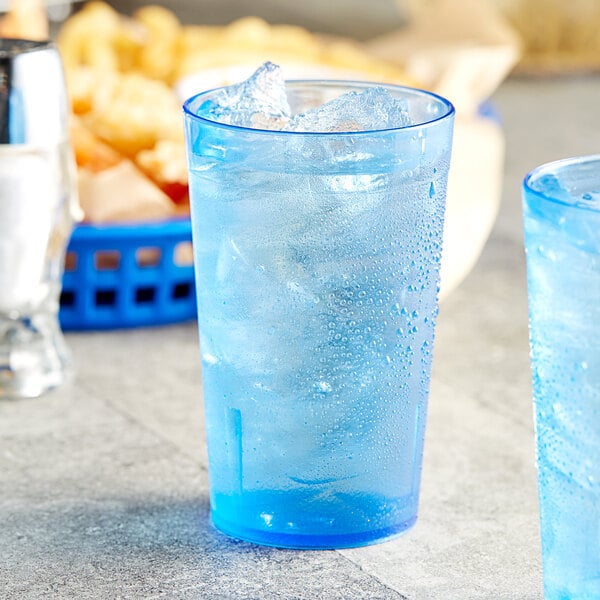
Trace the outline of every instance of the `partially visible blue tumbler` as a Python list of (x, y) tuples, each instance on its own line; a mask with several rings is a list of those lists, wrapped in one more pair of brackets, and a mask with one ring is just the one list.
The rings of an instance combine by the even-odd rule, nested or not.
[(538, 167), (526, 177), (524, 185), (524, 219), (528, 277), (531, 352), (535, 413), (544, 588), (545, 600), (597, 600), (600, 596), (600, 155), (563, 160)]

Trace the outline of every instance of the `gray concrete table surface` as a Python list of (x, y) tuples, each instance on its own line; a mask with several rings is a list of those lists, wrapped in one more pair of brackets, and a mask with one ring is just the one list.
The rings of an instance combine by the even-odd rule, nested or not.
[(37, 400), (0, 402), (0, 598), (192, 598), (225, 599), (442, 599), (536, 600), (542, 596), (527, 328), (526, 280), (521, 227), (520, 183), (524, 174), (537, 164), (566, 156), (598, 152), (600, 139), (600, 79), (592, 77), (541, 79), (510, 78), (492, 98), (502, 117), (508, 145), (503, 200), (495, 229), (474, 271), (441, 306), (434, 362), (419, 519), (414, 529), (396, 540), (365, 548), (337, 551), (298, 551), (264, 548), (226, 538), (210, 526), (196, 327), (193, 323), (150, 329), (67, 335), (78, 365), (75, 382)]

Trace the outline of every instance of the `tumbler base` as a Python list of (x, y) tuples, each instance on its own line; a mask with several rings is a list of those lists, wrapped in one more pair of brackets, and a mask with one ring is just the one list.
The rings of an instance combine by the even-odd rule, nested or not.
[(60, 385), (68, 379), (71, 373), (71, 359), (55, 314), (45, 313), (30, 315), (15, 315), (0, 313), (0, 398), (34, 398)]
[(237, 527), (229, 527), (231, 525), (213, 517), (213, 524), (220, 532), (232, 538), (265, 546), (290, 549), (308, 549), (319, 550), (353, 548), (377, 544), (389, 541), (402, 535), (411, 529), (416, 522), (416, 518), (396, 526), (374, 531), (348, 534), (334, 534), (330, 535), (324, 534), (290, 534), (260, 531)]
[(416, 499), (412, 497), (390, 500), (377, 495), (359, 494), (337, 494), (334, 501), (327, 502), (315, 494), (289, 491), (276, 493), (262, 492), (247, 493), (239, 496), (214, 495), (211, 516), (216, 528), (227, 535), (241, 540), (267, 546), (298, 549), (335, 549), (359, 547), (387, 541), (408, 531), (416, 522)]

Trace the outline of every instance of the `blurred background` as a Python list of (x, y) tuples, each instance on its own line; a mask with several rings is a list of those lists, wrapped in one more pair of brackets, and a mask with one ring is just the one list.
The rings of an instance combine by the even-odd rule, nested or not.
[[(437, 0), (331, 0), (304, 0), (298, 3), (287, 0), (255, 0), (251, 3), (246, 0), (164, 0), (156, 3), (173, 11), (183, 24), (223, 25), (241, 17), (251, 15), (260, 17), (273, 24), (295, 24), (316, 32), (347, 36), (359, 40), (367, 40), (401, 28), (420, 12), (435, 4)], [(479, 0), (479, 4), (488, 6), (499, 12), (517, 32), (523, 44), (522, 70), (564, 71), (599, 68), (600, 63), (600, 2), (596, 0), (572, 0), (568, 3), (561, 0)], [(86, 3), (81, 0), (46, 0), (52, 31), (56, 32), (61, 22)], [(122, 14), (131, 15), (142, 6), (153, 3), (142, 0), (114, 0), (107, 2)], [(470, 19), (468, 3), (458, 0), (454, 4), (462, 19)], [(0, 13), (6, 12), (12, 0), (0, 0)], [(13, 0), (24, 3), (31, 0)]]
[[(314, 31), (350, 36), (359, 39), (367, 39), (401, 26), (405, 19), (403, 12), (395, 0), (328, 0), (303, 0), (299, 2), (288, 0), (254, 0), (250, 3), (246, 0), (167, 0), (160, 3), (176, 12), (182, 21), (188, 23), (225, 24), (234, 19), (249, 15), (261, 17), (271, 23), (290, 23), (302, 26)], [(144, 4), (143, 0), (121, 0), (112, 4), (121, 10), (129, 14)]]
[[(411, 18), (435, 4), (436, 0), (331, 0), (305, 0), (298, 2), (287, 0), (255, 0), (250, 3), (246, 0), (165, 0), (159, 4), (174, 10), (183, 23), (225, 24), (234, 19), (251, 14), (263, 18), (271, 23), (293, 23), (314, 31), (348, 36), (360, 40), (367, 40), (395, 30), (407, 24)], [(546, 70), (564, 70), (597, 67), (600, 63), (600, 1), (594, 0), (478, 0), (480, 4), (487, 4), (498, 11), (515, 28), (523, 43), (523, 68), (542, 68)], [(144, 0), (122, 0), (110, 3), (125, 13), (131, 13), (144, 4)], [(456, 12), (466, 11), (461, 17), (469, 20), (469, 6), (460, 0), (455, 0)]]
[[(148, 4), (159, 4), (175, 12), (182, 23), (191, 24), (224, 25), (235, 19), (249, 15), (259, 16), (271, 23), (293, 23), (315, 31), (349, 36), (359, 39), (367, 39), (401, 26), (405, 21), (403, 10), (395, 0), (371, 0), (368, 4), (361, 0), (334, 0), (327, 2), (320, 0), (305, 0), (301, 3), (288, 0), (256, 0), (250, 3), (246, 0), (167, 0), (159, 2), (145, 2), (141, 0), (118, 0), (107, 2), (123, 14), (131, 15), (137, 9)], [(82, 7), (84, 0), (47, 0), (48, 15), (55, 26)], [(11, 0), (0, 0), (0, 13), (8, 10)]]

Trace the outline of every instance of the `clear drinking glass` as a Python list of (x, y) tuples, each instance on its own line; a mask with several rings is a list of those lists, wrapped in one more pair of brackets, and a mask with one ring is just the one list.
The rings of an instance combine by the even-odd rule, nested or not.
[(68, 120), (69, 112), (61, 61), (53, 43), (23, 40), (1, 39), (0, 44), (0, 141), (0, 397), (34, 397), (60, 384), (69, 372), (70, 358), (58, 322), (58, 306), (65, 249), (70, 235), (77, 204), (74, 165), (68, 138)]
[[(416, 519), (434, 329), (438, 308), (439, 267), (454, 110), (446, 100), (423, 91), (387, 85), (392, 96), (406, 100), (415, 125), (378, 131), (319, 133), (256, 130), (222, 124), (197, 116), (198, 108), (216, 92), (208, 92), (188, 100), (184, 106), (190, 175), (193, 233), (213, 523), (228, 535), (263, 544), (299, 548), (334, 548), (358, 546), (387, 539), (411, 527)], [(295, 113), (349, 92), (366, 90), (370, 83), (288, 82), (288, 96)]]
[(549, 600), (588, 600), (600, 598), (600, 155), (563, 160), (540, 166), (526, 177), (523, 191), (525, 240), (527, 258), (531, 351), (537, 447), (538, 485), (540, 507), (545, 598)]

